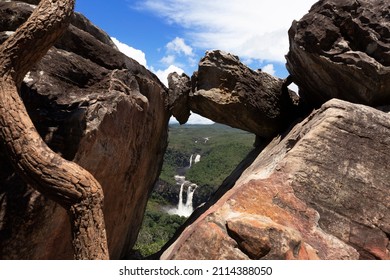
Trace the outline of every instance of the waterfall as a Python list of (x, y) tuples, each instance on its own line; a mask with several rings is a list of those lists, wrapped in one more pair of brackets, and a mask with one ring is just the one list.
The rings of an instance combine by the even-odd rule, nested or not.
[[(181, 185), (179, 195), (179, 200), (177, 210), (178, 213), (180, 213), (184, 211), (183, 196), (183, 192), (184, 186), (186, 182), (183, 182)], [(188, 203), (188, 199), (187, 197), (187, 201)]]
[[(176, 175), (175, 177), (176, 185), (180, 185), (179, 196), (177, 207), (172, 208), (167, 210), (168, 213), (173, 215), (174, 214), (181, 216), (188, 217), (191, 215), (194, 210), (193, 207), (193, 203), (194, 193), (195, 191), (198, 187), (198, 185), (186, 180), (185, 176)], [(190, 160), (190, 164), (189, 168), (191, 168), (193, 160), (193, 155), (191, 155)], [(200, 155), (196, 155), (195, 161), (196, 163), (196, 159), (200, 160)], [(184, 195), (186, 195), (186, 201), (184, 204)], [(187, 191), (185, 193), (185, 187), (187, 187)]]
[(197, 154), (194, 160), (194, 162), (195, 164), (199, 162), (200, 162), (201, 156), (202, 155)]
[(187, 192), (187, 199), (185, 208), (192, 213), (193, 211), (193, 199), (194, 193), (197, 187), (197, 185), (196, 184), (192, 184), (188, 187)]
[[(170, 214), (175, 214), (180, 216), (189, 217), (192, 213), (194, 211), (193, 206), (193, 199), (194, 193), (196, 189), (198, 186), (195, 184), (188, 181), (185, 181), (185, 177), (181, 176), (175, 176), (176, 181), (178, 186), (179, 184), (180, 186), (179, 197), (179, 201), (177, 207), (168, 210), (169, 215)], [(184, 195), (186, 195), (186, 203), (182, 202), (184, 201)], [(188, 186), (186, 193), (184, 190), (185, 186)]]

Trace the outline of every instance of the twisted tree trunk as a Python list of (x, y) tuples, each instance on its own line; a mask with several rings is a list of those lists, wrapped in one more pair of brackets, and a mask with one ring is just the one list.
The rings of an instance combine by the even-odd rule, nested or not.
[(74, 0), (42, 0), (26, 23), (21, 26), (11, 37), (0, 46), (0, 136), (2, 144), (6, 147), (7, 153), (16, 170), (30, 185), (58, 203), (68, 211), (72, 227), (74, 253), (75, 259), (108, 259), (108, 253), (103, 212), (103, 191), (100, 185), (90, 173), (76, 164), (65, 160), (51, 150), (40, 137), (30, 118), (18, 93), (22, 80), (32, 65), (42, 58), (53, 44), (64, 32), (68, 25), (74, 9)]

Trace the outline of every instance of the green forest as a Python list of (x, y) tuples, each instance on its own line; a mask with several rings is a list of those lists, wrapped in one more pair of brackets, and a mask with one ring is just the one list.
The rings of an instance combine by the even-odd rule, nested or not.
[[(180, 226), (188, 218), (175, 215), (167, 214), (166, 208), (173, 207), (177, 203), (179, 186), (175, 182), (174, 175), (184, 175), (186, 179), (198, 185), (194, 195), (194, 205), (197, 206), (207, 201), (210, 196), (215, 192), (222, 183), (253, 148), (255, 136), (250, 133), (219, 124), (207, 125), (181, 125), (171, 124), (169, 128), (169, 141), (160, 178), (149, 200), (141, 230), (134, 250), (143, 257), (150, 255), (158, 251), (173, 235)], [(193, 163), (189, 169), (191, 155), (200, 155), (200, 162)]]

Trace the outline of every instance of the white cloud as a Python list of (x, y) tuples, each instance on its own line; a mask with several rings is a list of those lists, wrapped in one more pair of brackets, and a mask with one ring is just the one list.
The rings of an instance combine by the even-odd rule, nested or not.
[(201, 124), (206, 125), (213, 124), (214, 122), (197, 114), (193, 113), (192, 112), (187, 123), (188, 124)]
[[(208, 125), (216, 123), (212, 121), (199, 115), (192, 112), (186, 124), (191, 124), (193, 125), (195, 124)], [(171, 117), (170, 121), (168, 122), (177, 124), (179, 122), (173, 117)]]
[(183, 72), (184, 74), (184, 70), (174, 65), (170, 65), (167, 69), (163, 70), (156, 70), (152, 67), (151, 71), (155, 73), (156, 75), (164, 85), (168, 87), (168, 76), (170, 73), (177, 72), (180, 76)]
[(176, 57), (173, 55), (168, 55), (166, 56), (165, 56), (160, 60), (163, 64), (168, 65), (173, 65), (175, 63)]
[(127, 45), (127, 44), (121, 42), (117, 39), (113, 37), (111, 37), (112, 41), (113, 41), (120, 51), (129, 57), (135, 60), (139, 63), (147, 68), (148, 68), (147, 65), (146, 56), (144, 52)]
[(179, 54), (183, 54), (187, 56), (194, 56), (193, 50), (190, 46), (186, 44), (183, 38), (176, 37), (175, 39), (174, 39), (166, 45), (167, 50), (171, 52)]
[(186, 29), (186, 39), (190, 41), (192, 46), (204, 49), (219, 49), (231, 52), (244, 59), (248, 58), (280, 62), (285, 62), (284, 56), (288, 51), (288, 36), (287, 32), (293, 20), (301, 18), (317, 0), (299, 0), (295, 1), (277, 0), (270, 1), (264, 0), (245, 0), (241, 1), (231, 0), (200, 0), (196, 1), (188, 0), (145, 0), (138, 3), (138, 5), (161, 16), (171, 23), (178, 24)]
[(184, 67), (185, 64), (189, 65), (192, 67), (196, 66), (197, 59), (195, 59), (195, 55), (192, 47), (187, 44), (183, 38), (176, 37), (176, 38), (166, 44), (165, 49), (167, 54), (159, 61), (167, 66), (170, 65), (177, 65), (180, 67)]
[(274, 76), (276, 71), (275, 72), (274, 65), (272, 64), (269, 64), (265, 65), (263, 68), (262, 66), (262, 71)]
[(300, 92), (299, 91), (299, 87), (294, 83), (293, 83), (289, 85), (288, 88), (296, 93)]
[(188, 58), (188, 61), (187, 59), (189, 66), (194, 67), (197, 65), (198, 61), (195, 57), (191, 58)]

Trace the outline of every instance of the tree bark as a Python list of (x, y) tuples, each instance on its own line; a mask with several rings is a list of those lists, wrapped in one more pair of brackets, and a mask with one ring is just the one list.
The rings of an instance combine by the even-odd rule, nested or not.
[(109, 259), (103, 212), (103, 192), (102, 188), (95, 178), (86, 170), (74, 163), (65, 160), (51, 150), (41, 138), (33, 124), (19, 95), (19, 91), (22, 80), (33, 64), (40, 60), (54, 43), (65, 31), (68, 25), (74, 9), (74, 0), (42, 0), (28, 20), (7, 40), (0, 47), (0, 138), (15, 169), (30, 185), (58, 203), (68, 211), (72, 227), (74, 253), (75, 259)]

